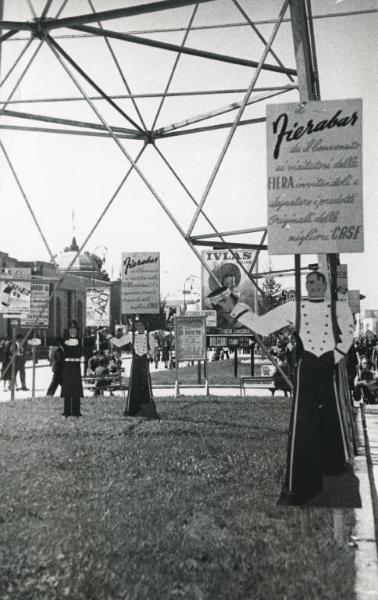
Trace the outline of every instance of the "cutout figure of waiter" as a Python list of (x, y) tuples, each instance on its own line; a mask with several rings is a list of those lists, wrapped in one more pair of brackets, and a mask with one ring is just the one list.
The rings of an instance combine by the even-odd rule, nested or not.
[(348, 471), (347, 461), (352, 458), (353, 452), (345, 409), (338, 390), (336, 365), (347, 353), (353, 341), (354, 326), (352, 314), (346, 302), (336, 301), (334, 307), (324, 298), (327, 285), (325, 275), (320, 272), (310, 272), (306, 279), (308, 298), (302, 300), (297, 311), (296, 302), (288, 302), (279, 306), (260, 317), (253, 314), (249, 306), (238, 301), (227, 288), (223, 287), (211, 293), (207, 298), (214, 304), (229, 312), (230, 316), (260, 336), (264, 336), (291, 324), (299, 335), (300, 350), (296, 373), (295, 390), (290, 423), (285, 484), (279, 503), (288, 505), (303, 505), (307, 503), (323, 490), (323, 476), (343, 474)]

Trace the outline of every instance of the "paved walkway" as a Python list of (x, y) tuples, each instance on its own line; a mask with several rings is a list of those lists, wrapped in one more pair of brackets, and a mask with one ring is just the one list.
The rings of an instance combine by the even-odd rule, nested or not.
[(357, 545), (355, 557), (356, 573), (356, 582), (355, 586), (356, 600), (378, 600), (378, 561), (376, 531), (375, 523), (378, 523), (378, 503), (377, 499), (378, 483), (378, 406), (369, 405), (365, 407), (364, 412), (358, 420), (359, 455), (355, 460), (355, 473), (360, 481), (360, 491), (363, 507), (355, 511), (356, 515), (355, 540)]

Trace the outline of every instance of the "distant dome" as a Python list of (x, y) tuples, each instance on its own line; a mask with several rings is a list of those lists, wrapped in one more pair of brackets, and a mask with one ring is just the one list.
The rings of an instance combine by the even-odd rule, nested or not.
[[(57, 256), (55, 260), (58, 268), (58, 270), (66, 270), (74, 259), (79, 249), (75, 236), (72, 240), (71, 246), (67, 248), (61, 253)], [(72, 265), (69, 270), (77, 272), (88, 272), (98, 271), (98, 266), (93, 260), (91, 256), (86, 254), (80, 254)]]
[[(76, 259), (74, 263), (70, 268), (70, 271), (96, 271), (98, 270), (92, 261), (91, 257), (84, 254), (80, 254)], [(65, 270), (67, 269), (77, 253), (74, 251), (68, 251), (62, 253), (56, 257), (56, 262), (59, 270)]]

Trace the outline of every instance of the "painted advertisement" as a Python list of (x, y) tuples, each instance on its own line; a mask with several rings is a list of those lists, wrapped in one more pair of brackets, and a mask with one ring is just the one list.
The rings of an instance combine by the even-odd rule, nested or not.
[(86, 288), (86, 327), (106, 327), (110, 325), (110, 288), (97, 287)]
[(184, 360), (204, 360), (206, 357), (206, 316), (186, 316), (180, 316), (175, 318), (175, 337), (176, 359), (177, 361)]
[(160, 252), (133, 252), (133, 253), (122, 253), (121, 284), (121, 302), (123, 314), (159, 314), (160, 310)]
[(350, 99), (349, 100), (311, 101), (304, 103), (272, 104), (267, 107), (267, 184), (268, 206), (268, 241), (270, 254), (299, 254), (363, 252), (362, 165), (362, 99)]
[(21, 324), (25, 326), (39, 328), (48, 328), (49, 324), (49, 283), (44, 283), (32, 282), (31, 285), (30, 308), (29, 312), (21, 316)]
[(0, 312), (5, 317), (20, 317), (30, 312), (31, 290), (31, 270), (26, 268), (19, 268), (15, 269), (9, 268), (0, 273)]
[[(255, 313), (256, 297), (256, 288), (250, 279), (248, 275), (255, 259), (256, 252), (249, 249), (241, 249), (234, 252), (235, 258), (228, 250), (206, 250), (201, 253), (202, 259), (208, 266), (211, 274), (202, 266), (201, 278), (202, 296), (202, 309), (207, 311), (215, 308), (217, 318), (216, 327), (223, 330), (227, 329), (231, 330), (238, 328), (238, 324), (231, 318), (229, 314), (223, 312), (217, 307), (212, 306), (207, 297), (209, 293), (214, 291), (219, 285), (229, 287), (232, 292), (237, 296), (240, 301), (249, 305)], [(257, 268), (257, 264), (252, 271), (256, 272)]]

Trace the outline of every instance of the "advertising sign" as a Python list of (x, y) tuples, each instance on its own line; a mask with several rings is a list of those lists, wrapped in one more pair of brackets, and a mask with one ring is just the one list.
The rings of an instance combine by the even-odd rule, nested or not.
[[(30, 309), (29, 311), (21, 316), (21, 325), (28, 326), (33, 326), (37, 328), (48, 328), (49, 324), (49, 283), (43, 283), (31, 282)], [(43, 313), (39, 314), (43, 310)]]
[[(206, 250), (201, 253), (202, 259), (208, 266), (216, 278), (215, 280), (202, 265), (201, 279), (202, 293), (202, 310), (215, 309), (217, 314), (217, 322), (216, 326), (221, 329), (232, 329), (240, 326), (226, 313), (224, 313), (217, 307), (212, 305), (207, 298), (208, 294), (216, 289), (218, 286), (216, 279), (220, 282), (221, 285), (229, 287), (232, 292), (237, 295), (240, 301), (249, 305), (255, 312), (256, 294), (256, 288), (247, 275), (230, 252), (226, 250)], [(248, 273), (249, 272), (256, 254), (255, 251), (248, 249), (242, 249), (234, 252), (238, 259)]]
[(176, 361), (187, 360), (202, 360), (206, 359), (206, 327), (205, 316), (179, 316), (175, 318), (175, 341)]
[(86, 327), (100, 327), (109, 326), (110, 322), (110, 288), (98, 287), (86, 288)]
[(22, 268), (20, 269), (13, 269), (9, 268), (4, 270), (0, 275), (0, 313), (9, 318), (16, 317), (27, 314), (30, 310), (31, 286), (31, 270)]
[(347, 264), (336, 265), (336, 276), (337, 296), (339, 300), (347, 299), (348, 283), (348, 279)]
[(267, 110), (267, 182), (268, 204), (268, 242), (270, 254), (295, 254), (363, 252), (362, 171), (362, 99), (310, 101), (305, 104), (292, 103), (268, 105)]
[(354, 314), (360, 313), (360, 290), (349, 290), (348, 293), (348, 298), (349, 306), (353, 315)]
[(121, 284), (121, 297), (122, 313), (131, 314), (159, 314), (160, 310), (160, 256), (159, 252), (142, 252), (138, 253), (122, 253)]
[(215, 310), (204, 310), (202, 311), (196, 311), (195, 314), (197, 316), (205, 316), (206, 318), (206, 327), (216, 327), (217, 325), (217, 314)]

